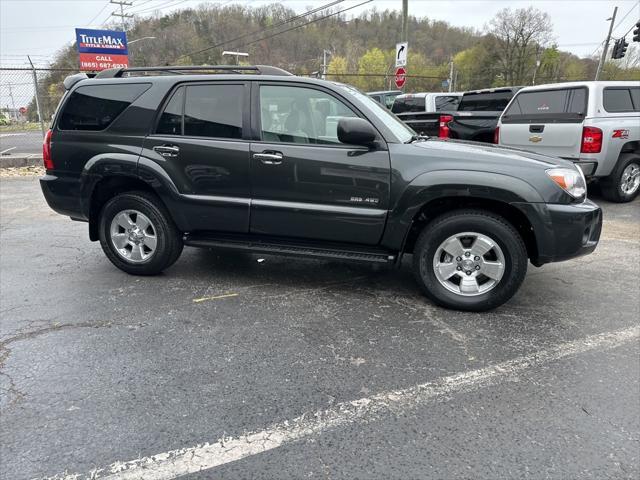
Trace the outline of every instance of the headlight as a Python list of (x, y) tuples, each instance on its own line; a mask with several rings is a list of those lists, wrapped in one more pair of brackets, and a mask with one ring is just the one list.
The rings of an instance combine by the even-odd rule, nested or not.
[(561, 168), (550, 169), (546, 171), (547, 175), (559, 186), (573, 197), (578, 199), (586, 196), (587, 187), (586, 186), (586, 181), (584, 175), (580, 169), (576, 167), (575, 169)]

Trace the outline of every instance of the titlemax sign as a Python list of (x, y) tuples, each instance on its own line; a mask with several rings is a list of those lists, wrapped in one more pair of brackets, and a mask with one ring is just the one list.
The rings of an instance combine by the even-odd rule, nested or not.
[(79, 55), (80, 65), (80, 69), (86, 71), (97, 71), (109, 68), (120, 68), (128, 66), (128, 53), (126, 33), (121, 31), (81, 29), (76, 29), (76, 42)]

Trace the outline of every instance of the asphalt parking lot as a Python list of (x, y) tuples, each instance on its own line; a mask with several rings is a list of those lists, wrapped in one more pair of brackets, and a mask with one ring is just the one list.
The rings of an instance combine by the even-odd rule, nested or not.
[(486, 314), (460, 313), (437, 308), (420, 295), (407, 263), (399, 270), (376, 269), (370, 266), (186, 249), (178, 263), (158, 278), (131, 277), (113, 268), (96, 243), (89, 243), (86, 224), (71, 221), (47, 209), (35, 177), (0, 179), (0, 394), (1, 479), (62, 478), (267, 478), (487, 478), (637, 478), (640, 474), (640, 283), (640, 200), (620, 206), (595, 198), (605, 209), (602, 243), (592, 256), (530, 270), (521, 291), (507, 305)]

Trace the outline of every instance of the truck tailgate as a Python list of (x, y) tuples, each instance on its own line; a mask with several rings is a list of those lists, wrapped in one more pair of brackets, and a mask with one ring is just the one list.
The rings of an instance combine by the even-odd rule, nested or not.
[(549, 123), (533, 124), (510, 123), (501, 125), (500, 134), (500, 144), (507, 146), (529, 150), (544, 154), (566, 158), (578, 158), (580, 153), (580, 147), (582, 127), (582, 123)]

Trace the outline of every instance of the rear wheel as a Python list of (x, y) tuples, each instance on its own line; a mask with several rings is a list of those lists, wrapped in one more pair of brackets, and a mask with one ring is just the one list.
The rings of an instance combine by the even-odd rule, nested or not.
[(640, 154), (635, 153), (621, 155), (611, 175), (602, 180), (601, 190), (604, 198), (610, 201), (621, 203), (632, 201), (640, 193)]
[(427, 297), (440, 305), (458, 310), (481, 311), (492, 309), (504, 303), (516, 293), (526, 274), (528, 260), (525, 245), (517, 231), (503, 218), (488, 212), (477, 210), (461, 210), (442, 215), (426, 226), (419, 236), (415, 246), (413, 263), (415, 276)]
[(101, 246), (109, 259), (114, 265), (127, 273), (141, 275), (153, 275), (159, 273), (174, 263), (181, 254), (183, 247), (181, 236), (163, 205), (155, 196), (145, 192), (128, 192), (116, 196), (107, 202), (101, 212), (99, 229)]

